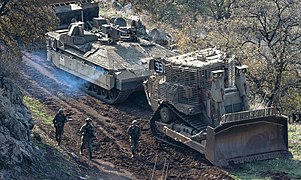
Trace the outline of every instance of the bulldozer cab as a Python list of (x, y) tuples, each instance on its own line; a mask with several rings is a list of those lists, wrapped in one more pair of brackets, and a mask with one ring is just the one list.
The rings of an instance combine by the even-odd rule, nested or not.
[(149, 68), (152, 74), (145, 83), (145, 92), (150, 105), (155, 112), (151, 120), (151, 128), (152, 132), (158, 139), (162, 140), (165, 136), (190, 147), (205, 155), (206, 158), (212, 163), (219, 166), (224, 166), (237, 163), (281, 157), (291, 157), (291, 153), (288, 150), (287, 125), (287, 121), (286, 117), (276, 112), (274, 108), (270, 108), (250, 110), (248, 101), (249, 93), (246, 76), (248, 66), (235, 64), (232, 59), (227, 59), (223, 52), (210, 48), (205, 50), (163, 59), (154, 59), (150, 60)]

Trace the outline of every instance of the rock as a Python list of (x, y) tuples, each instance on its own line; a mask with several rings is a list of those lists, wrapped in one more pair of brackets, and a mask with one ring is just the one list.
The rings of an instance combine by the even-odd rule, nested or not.
[(149, 36), (151, 37), (152, 41), (153, 41), (158, 44), (164, 46), (169, 46), (172, 40), (172, 39), (171, 35), (167, 34), (169, 33), (163, 32), (155, 28), (153, 29), (149, 32)]
[(42, 141), (42, 139), (40, 135), (41, 134), (39, 134), (35, 132), (33, 134), (33, 138), (40, 142)]
[(81, 176), (80, 176), (79, 175), (79, 179), (80, 179), (84, 180), (88, 178)]
[(118, 0), (112, 0), (111, 5), (111, 6), (114, 10), (119, 11), (123, 8), (121, 4), (120, 4)]
[(114, 24), (117, 25), (121, 27), (126, 27), (127, 25), (127, 23), (125, 19), (121, 17), (117, 17), (119, 18), (114, 19)]
[(78, 159), (79, 158), (76, 154), (72, 152), (68, 152), (69, 156), (70, 155), (74, 158)]
[(31, 131), (34, 125), (34, 122), (28, 109), (22, 102), (23, 97), (21, 91), (13, 82), (13, 81), (6, 77), (0, 75), (0, 179), (15, 179), (16, 175), (15, 174), (20, 172), (22, 168), (19, 168), (24, 165), (29, 166), (35, 159), (35, 153), (30, 137)]
[(1, 169), (0, 172), (0, 179), (13, 179), (13, 172), (9, 170), (3, 169)]

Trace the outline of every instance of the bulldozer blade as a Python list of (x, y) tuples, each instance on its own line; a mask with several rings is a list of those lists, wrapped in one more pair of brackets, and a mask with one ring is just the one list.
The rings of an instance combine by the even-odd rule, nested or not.
[(219, 166), (225, 166), (233, 164), (248, 162), (258, 160), (262, 160), (283, 157), (289, 158), (293, 155), (288, 151), (287, 120), (286, 117), (274, 115), (276, 116), (263, 117), (239, 121), (228, 122), (220, 125), (215, 128), (209, 127), (207, 129), (207, 136), (205, 148), (205, 157), (213, 164)]

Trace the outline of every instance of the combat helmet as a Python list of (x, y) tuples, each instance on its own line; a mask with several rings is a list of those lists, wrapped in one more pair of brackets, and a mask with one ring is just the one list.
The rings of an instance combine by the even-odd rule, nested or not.
[(60, 108), (58, 112), (60, 114), (64, 113), (64, 109), (62, 108)]
[(87, 122), (92, 122), (92, 119), (88, 117), (84, 120)]

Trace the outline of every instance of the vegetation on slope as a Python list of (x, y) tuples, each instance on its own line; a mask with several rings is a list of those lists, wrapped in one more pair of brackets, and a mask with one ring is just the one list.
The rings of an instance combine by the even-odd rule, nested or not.
[(45, 42), (44, 39), (44, 35), (48, 30), (57, 26), (57, 19), (53, 11), (50, 6), (44, 6), (47, 4), (47, 0), (2, 0), (0, 3), (0, 72), (4, 72), (7, 74), (16, 74), (19, 62), (21, 61), (22, 55), (21, 51), (23, 48), (30, 49), (37, 47), (41, 41)]
[(173, 28), (175, 40), (180, 52), (187, 52), (208, 47), (216, 47), (234, 55), (240, 62), (249, 66), (248, 78), (251, 86), (252, 98), (260, 98), (268, 106), (274, 106), (286, 113), (289, 114), (295, 111), (300, 111), (300, 105), (301, 76), (299, 70), (300, 66), (301, 24), (299, 10), (301, 6), (301, 2), (297, 0), (260, 0), (256, 1), (244, 0), (239, 1), (233, 0), (213, 0), (191, 1), (176, 0), (156, 1), (140, 1), (132, 0), (130, 1), (121, 1), (121, 3), (131, 2), (138, 11), (148, 14), (152, 17), (153, 22), (162, 22)]
[(76, 179), (101, 179), (102, 175), (99, 171), (73, 153), (69, 152), (63, 147), (56, 146), (57, 143), (52, 139), (52, 135), (54, 134), (54, 130), (52, 122), (53, 116), (49, 115), (50, 110), (48, 109), (46, 105), (39, 101), (39, 100), (29, 96), (24, 96), (23, 100), (26, 105), (30, 110), (32, 112), (32, 116), (36, 123), (32, 133), (34, 146), (38, 148), (40, 157), (38, 158), (36, 163), (32, 164), (31, 170), (23, 170), (25, 171), (22, 179), (67, 179), (71, 180)]

